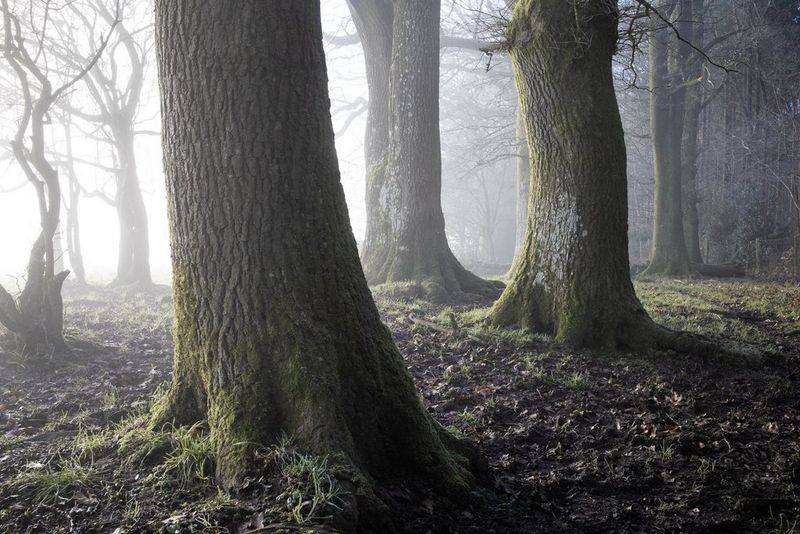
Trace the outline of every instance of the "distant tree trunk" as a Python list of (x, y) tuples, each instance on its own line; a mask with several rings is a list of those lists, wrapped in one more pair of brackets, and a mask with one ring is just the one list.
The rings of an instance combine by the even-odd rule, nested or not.
[[(371, 171), (369, 179), (372, 188), (367, 200), (381, 213), (368, 231), (368, 240), (363, 248), (362, 259), (368, 281), (373, 284), (401, 281), (416, 281), (421, 283), (431, 297), (438, 298), (461, 291), (474, 292), (491, 291), (494, 285), (479, 278), (465, 269), (454, 256), (447, 241), (441, 203), (441, 162), (439, 124), (439, 0), (395, 0), (394, 4), (389, 104), (389, 147), (382, 167)], [(376, 176), (382, 178), (382, 184), (375, 183)]]
[(348, 0), (348, 5), (361, 41), (365, 59), (367, 84), (369, 95), (368, 110), (364, 144), (366, 175), (366, 233), (362, 248), (362, 257), (367, 258), (379, 253), (384, 248), (382, 240), (390, 227), (389, 212), (382, 206), (381, 195), (386, 183), (386, 162), (389, 146), (389, 91), (392, 48), (393, 6), (391, 0)]
[[(682, 202), (682, 152), (686, 89), (684, 85), (684, 68), (686, 64), (687, 47), (677, 42), (671, 45), (673, 29), (667, 27), (656, 15), (652, 15), (654, 28), (649, 32), (650, 92), (650, 118), (654, 160), (655, 192), (652, 247), (650, 259), (643, 275), (674, 275), (691, 274), (693, 271), (685, 240), (683, 207)], [(676, 26), (683, 35), (691, 39), (691, 18), (683, 19), (691, 16), (691, 0), (680, 0), (680, 14)], [(668, 0), (657, 6), (668, 16), (676, 7), (676, 0)]]
[[(687, 67), (686, 72), (687, 80), (682, 163), (683, 204), (683, 216), (686, 247), (690, 262), (697, 265), (703, 263), (700, 241), (697, 188), (700, 118), (704, 93), (703, 86), (705, 79), (703, 72), (703, 57), (695, 51), (690, 51), (686, 56)], [(705, 34), (703, 22), (694, 19), (703, 13), (704, 0), (692, 0), (691, 11), (685, 18), (689, 15), (690, 38), (698, 44), (703, 43)]]
[(115, 284), (132, 284), (146, 286), (152, 284), (149, 256), (148, 218), (139, 182), (134, 145), (134, 138), (130, 122), (116, 128), (114, 134), (114, 142), (119, 162), (119, 171), (115, 200), (118, 217), (120, 237), (117, 273)]
[(66, 349), (63, 333), (63, 306), (61, 290), (69, 271), (56, 272), (54, 239), (60, 220), (61, 194), (58, 174), (46, 157), (44, 129), (50, 109), (64, 87), (54, 89), (45, 74), (25, 48), (25, 41), (21, 36), (19, 20), (9, 7), (7, 0), (2, 0), (4, 58), (19, 83), (22, 109), (14, 139), (10, 143), (14, 157), (35, 190), (38, 204), (41, 231), (32, 248), (27, 267), (25, 286), (16, 300), (8, 291), (0, 286), (0, 323), (16, 335), (24, 353), (35, 353), (41, 345), (48, 351)]
[(53, 238), (54, 262), (54, 272), (61, 272), (65, 270), (65, 266), (64, 257), (65, 253), (63, 239), (63, 234), (60, 222), (54, 233)]
[(495, 325), (528, 327), (535, 331), (555, 334), (558, 340), (576, 346), (612, 348), (649, 346), (665, 340), (666, 332), (653, 324), (637, 299), (628, 271), (626, 154), (621, 121), (613, 85), (611, 60), (616, 47), (618, 14), (615, 3), (604, 0), (541, 0), (534, 2), (519, 2), (514, 10), (509, 32), (510, 47), (531, 154), (531, 193), (527, 236), (513, 267), (509, 285), (490, 313), (490, 321)]
[(389, 333), (381, 323), (360, 266), (339, 175), (331, 121), (318, 0), (240, 0), (232, 10), (230, 3), (195, 0), (156, 0), (157, 45), (163, 112), (163, 134), (174, 278), (175, 348), (173, 384), (154, 419), (187, 424), (206, 419), (217, 454), (217, 474), (221, 484), (231, 486), (247, 466), (247, 451), (255, 444), (272, 444), (285, 432), (316, 453), (339, 453), (378, 482), (417, 477), (431, 481), (442, 490), (464, 493), (472, 479), (460, 456), (449, 449), (456, 444), (425, 411)]
[(79, 206), (81, 191), (75, 167), (72, 140), (72, 133), (70, 119), (68, 114), (64, 114), (62, 120), (64, 129), (66, 148), (66, 161), (64, 165), (67, 174), (68, 186), (66, 204), (66, 232), (67, 252), (71, 268), (79, 284), (86, 285), (86, 279), (80, 233)]
[(524, 242), (527, 233), (528, 217), (529, 192), (531, 184), (529, 151), (525, 126), (525, 118), (521, 106), (518, 106), (516, 116), (517, 120), (516, 127), (516, 134), (518, 146), (516, 178), (516, 239), (515, 254), (518, 253)]

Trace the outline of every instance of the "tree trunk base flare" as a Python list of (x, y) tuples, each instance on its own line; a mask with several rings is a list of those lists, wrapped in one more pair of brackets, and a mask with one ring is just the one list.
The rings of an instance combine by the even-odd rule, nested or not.
[(457, 300), (462, 293), (496, 299), (505, 286), (504, 282), (483, 279), (463, 267), (447, 246), (440, 252), (427, 259), (418, 260), (402, 252), (385, 254), (384, 258), (389, 257), (391, 261), (382, 261), (374, 257), (370, 259), (364, 258), (365, 275), (370, 286), (398, 283), (410, 283), (418, 286), (422, 290), (418, 297), (441, 303)]
[(678, 257), (670, 258), (659, 258), (651, 260), (639, 276), (646, 277), (668, 276), (687, 277), (691, 277), (699, 274), (696, 265), (691, 263), (687, 254), (679, 254)]
[(34, 355), (43, 347), (45, 353), (64, 352), (68, 349), (63, 336), (63, 302), (61, 294), (63, 285), (70, 272), (65, 270), (48, 279), (45, 274), (44, 247), (44, 240), (41, 235), (32, 248), (27, 270), (27, 278), (25, 286), (16, 300), (6, 289), (0, 286), (0, 323), (16, 336), (23, 355)]
[(236, 488), (257, 461), (253, 452), (289, 436), (299, 449), (330, 458), (358, 473), (352, 480), (363, 502), (371, 501), (373, 484), (421, 481), (452, 497), (467, 497), (476, 479), (464, 445), (450, 437), (426, 410), (387, 328), (382, 324), (361, 268), (338, 170), (326, 76), (319, 2), (290, 0), (241, 0), (233, 10), (226, 3), (189, 0), (157, 0), (155, 4), (165, 159), (173, 269), (174, 349), (173, 382), (163, 399), (152, 408), (151, 425), (205, 423), (215, 454), (216, 481), (225, 488)]
[[(377, 69), (370, 75), (371, 93), (389, 108), (370, 117), (372, 127), (381, 129), (372, 141), (372, 132), (368, 133), (367, 219), (368, 223), (362, 254), (364, 272), (370, 285), (403, 282), (420, 283), (426, 298), (436, 301), (446, 301), (462, 292), (494, 297), (498, 293), (499, 283), (483, 280), (466, 270), (455, 257), (449, 247), (441, 204), (441, 144), (439, 126), (439, 96), (440, 0), (381, 2), (370, 0), (370, 10), (361, 2), (351, 3), (358, 14), (382, 20), (381, 27), (388, 31), (388, 21), (392, 22), (392, 35), (388, 43), (369, 32), (364, 32), (367, 40), (376, 42), (368, 47), (370, 68)], [(383, 78), (389, 78), (388, 95), (380, 94), (379, 86), (386, 89)], [(385, 147), (374, 144), (379, 138)], [(371, 63), (380, 57), (379, 66)], [(363, 27), (366, 19), (359, 23)]]
[(699, 263), (693, 265), (694, 270), (700, 274), (701, 276), (715, 278), (742, 278), (746, 277), (746, 273), (742, 266), (735, 264), (707, 264)]
[(578, 348), (646, 350), (655, 349), (710, 353), (718, 349), (712, 342), (659, 327), (647, 314), (637, 297), (630, 277), (627, 235), (627, 178), (624, 136), (612, 78), (612, 58), (616, 48), (619, 13), (614, 2), (604, 0), (520, 0), (516, 4), (507, 34), (530, 151), (531, 176), (528, 233), (513, 265), (509, 284), (486, 318), (490, 324), (501, 327), (519, 327), (554, 336), (558, 342)]

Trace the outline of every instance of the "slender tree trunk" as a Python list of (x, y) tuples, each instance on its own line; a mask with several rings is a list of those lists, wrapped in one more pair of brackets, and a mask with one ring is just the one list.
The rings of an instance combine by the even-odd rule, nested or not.
[[(656, 15), (652, 15), (654, 28), (649, 33), (650, 87), (650, 115), (654, 160), (655, 191), (652, 248), (649, 263), (643, 275), (680, 275), (693, 273), (685, 239), (682, 199), (682, 159), (683, 129), (686, 94), (683, 75), (686, 53), (685, 47), (675, 42), (672, 29), (667, 27)], [(691, 0), (679, 0), (681, 8), (676, 25), (682, 33), (690, 38), (691, 19), (684, 20), (684, 16), (691, 16)], [(676, 0), (668, 0), (658, 5), (663, 14), (673, 12)]]
[(163, 119), (163, 134), (174, 276), (175, 348), (173, 384), (154, 419), (185, 424), (206, 419), (217, 454), (217, 475), (222, 484), (232, 486), (247, 465), (251, 444), (270, 444), (286, 433), (314, 452), (339, 454), (377, 481), (422, 477), (446, 491), (465, 492), (472, 479), (460, 455), (449, 451), (454, 442), (425, 411), (388, 331), (381, 323), (360, 266), (339, 175), (330, 113), (318, 0), (240, 0), (233, 10), (228, 3), (197, 0), (156, 0), (156, 20)]
[(66, 162), (64, 166), (67, 174), (68, 183), (66, 209), (66, 232), (67, 252), (71, 268), (79, 284), (86, 285), (85, 267), (83, 258), (80, 233), (79, 206), (81, 191), (73, 159), (73, 152), (71, 127), (68, 116), (63, 121), (66, 146)]
[[(689, 258), (692, 264), (703, 264), (702, 252), (701, 254), (697, 188), (699, 148), (700, 116), (704, 94), (703, 58), (695, 51), (690, 51), (687, 56), (687, 73), (688, 85), (686, 95), (682, 165), (683, 200), (685, 241)], [(704, 11), (704, 0), (692, 0), (691, 15), (689, 23), (691, 30), (691, 39), (700, 45), (704, 40), (704, 25), (696, 20)]]
[(149, 259), (149, 235), (147, 214), (138, 178), (133, 135), (128, 127), (117, 128), (114, 135), (115, 146), (119, 160), (119, 176), (117, 181), (116, 206), (118, 216), (120, 237), (117, 276), (114, 283), (147, 286), (152, 283)]
[(627, 198), (625, 142), (612, 80), (611, 59), (616, 47), (618, 14), (615, 3), (604, 0), (542, 0), (518, 2), (510, 26), (510, 48), (531, 155), (529, 219), (526, 239), (513, 267), (509, 285), (490, 313), (490, 321), (496, 325), (528, 327), (535, 331), (555, 334), (557, 339), (571, 345), (608, 348), (648, 346), (663, 336), (641, 307), (630, 281), (627, 240)]

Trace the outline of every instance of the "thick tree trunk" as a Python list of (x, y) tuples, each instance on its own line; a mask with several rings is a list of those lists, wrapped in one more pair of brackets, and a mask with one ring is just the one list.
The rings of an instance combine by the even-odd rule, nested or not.
[[(394, 0), (392, 13), (378, 1), (369, 9), (360, 6), (366, 2), (351, 1), (359, 30), (372, 26), (362, 34), (367, 59), (371, 117), (367, 135), (374, 138), (375, 146), (367, 146), (368, 184), (367, 201), (368, 221), (367, 238), (362, 249), (362, 260), (369, 284), (404, 281), (420, 281), (430, 297), (441, 298), (456, 292), (493, 292), (495, 285), (481, 279), (464, 269), (450, 249), (445, 232), (445, 222), (441, 207), (441, 164), (439, 122), (439, 0)], [(367, 21), (368, 12), (379, 12), (379, 22), (372, 25)], [(375, 130), (384, 126), (388, 116), (388, 140)], [(386, 24), (391, 14), (392, 38), (386, 36)], [(387, 62), (386, 51), (391, 49), (391, 61)], [(386, 105), (386, 115), (376, 107)]]
[(615, 3), (604, 0), (528, 0), (519, 2), (514, 11), (509, 34), (512, 57), (530, 149), (531, 161), (529, 217), (527, 237), (512, 269), (511, 282), (489, 315), (495, 325), (528, 327), (536, 331), (555, 334), (557, 339), (571, 345), (608, 348), (649, 346), (664, 333), (651, 322), (636, 297), (628, 272), (626, 156), (622, 127), (613, 86), (611, 63), (617, 37), (617, 11)]
[[(654, 27), (649, 33), (650, 89), (650, 115), (654, 162), (655, 189), (652, 248), (648, 266), (643, 275), (675, 275), (692, 274), (691, 261), (687, 249), (683, 222), (684, 218), (682, 203), (682, 150), (686, 89), (684, 85), (684, 71), (687, 52), (684, 46), (678, 44), (672, 34), (674, 30), (667, 27), (656, 15), (652, 15)], [(680, 0), (679, 22), (675, 24), (685, 36), (690, 38), (691, 18), (683, 21), (683, 16), (691, 17), (691, 0)], [(677, 0), (668, 0), (658, 5), (665, 15)]]
[(120, 236), (117, 274), (114, 284), (131, 284), (145, 286), (152, 284), (149, 256), (149, 235), (147, 214), (139, 182), (135, 155), (133, 134), (128, 127), (120, 126), (114, 134), (116, 152), (119, 159), (119, 176), (117, 182), (116, 204)]
[(450, 451), (451, 440), (425, 411), (388, 331), (381, 323), (360, 266), (338, 171), (330, 113), (318, 0), (241, 0), (233, 10), (228, 3), (197, 0), (156, 0), (156, 21), (163, 117), (163, 133), (174, 277), (175, 355), (173, 384), (155, 420), (185, 423), (206, 419), (217, 454), (217, 476), (223, 485), (233, 485), (245, 466), (251, 444), (270, 444), (286, 433), (314, 452), (339, 454), (378, 481), (421, 477), (448, 491), (464, 492), (472, 479), (460, 456)]

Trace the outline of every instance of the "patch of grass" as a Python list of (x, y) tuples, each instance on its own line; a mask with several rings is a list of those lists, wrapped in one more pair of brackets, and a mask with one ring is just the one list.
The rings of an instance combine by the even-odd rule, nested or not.
[(542, 359), (541, 355), (527, 355), (524, 361), (524, 369), (528, 372), (529, 376), (538, 380), (545, 382), (552, 382), (550, 375), (541, 363)]
[(304, 454), (296, 450), (291, 440), (285, 436), (277, 445), (269, 450), (268, 456), (278, 467), (281, 479), (281, 493), (278, 499), (282, 509), (275, 511), (285, 519), (301, 525), (330, 518), (331, 511), (341, 509), (343, 491), (333, 475), (329, 457)]
[(88, 457), (93, 458), (95, 454), (112, 446), (112, 433), (109, 431), (100, 430), (81, 426), (73, 444), (73, 450), (82, 458)]
[(118, 396), (118, 392), (116, 388), (111, 388), (102, 395), (101, 400), (101, 407), (105, 410), (110, 410), (114, 408), (117, 404), (119, 399)]
[(7, 483), (11, 492), (27, 495), (37, 502), (48, 504), (56, 503), (60, 498), (70, 498), (76, 491), (88, 489), (96, 475), (92, 466), (84, 466), (75, 458), (63, 459), (59, 458), (44, 466), (30, 464), (13, 479)]
[(640, 281), (636, 283), (637, 293), (645, 307), (655, 320), (671, 328), (691, 331), (707, 335), (724, 337), (747, 343), (769, 344), (775, 340), (741, 316), (754, 313), (765, 318), (773, 318), (775, 328), (786, 331), (800, 329), (800, 287), (793, 284), (773, 282), (734, 281), (722, 282), (715, 280), (699, 281), (648, 282)]
[(449, 381), (457, 377), (462, 376), (468, 379), (470, 376), (472, 371), (471, 367), (464, 361), (462, 360), (457, 363), (449, 366), (444, 370), (443, 375), (443, 380)]
[(10, 447), (21, 444), (32, 436), (18, 435), (8, 436), (4, 435), (0, 436), (0, 447)]
[(482, 418), (480, 413), (477, 408), (464, 408), (457, 416), (464, 425), (474, 427), (481, 423)]
[(169, 432), (165, 429), (157, 430), (150, 428), (148, 417), (144, 414), (127, 418), (118, 423), (113, 430), (114, 439), (119, 453), (124, 459), (122, 463), (128, 465), (137, 464), (158, 464), (171, 449), (171, 440)]
[(663, 441), (656, 451), (657, 456), (660, 461), (665, 464), (669, 464), (673, 462), (675, 453), (675, 449), (673, 445)]
[(213, 468), (214, 459), (213, 449), (208, 436), (198, 424), (188, 427), (173, 427), (169, 433), (172, 449), (167, 455), (164, 462), (159, 468), (164, 474), (171, 475), (178, 481), (181, 486), (188, 486), (197, 481), (206, 481)]
[(564, 380), (564, 385), (571, 389), (579, 389), (585, 386), (587, 382), (585, 374), (577, 371), (576, 371), (568, 375)]
[(508, 344), (516, 348), (530, 347), (532, 345), (550, 341), (547, 337), (540, 334), (535, 334), (526, 329), (516, 329), (495, 327), (482, 324), (468, 329), (469, 333), (481, 339), (485, 339), (491, 342)]
[(223, 508), (239, 506), (240, 502), (236, 499), (220, 488), (217, 488), (217, 491), (215, 495), (203, 501), (200, 506), (200, 510), (205, 511), (215, 511)]

